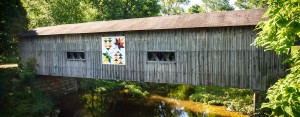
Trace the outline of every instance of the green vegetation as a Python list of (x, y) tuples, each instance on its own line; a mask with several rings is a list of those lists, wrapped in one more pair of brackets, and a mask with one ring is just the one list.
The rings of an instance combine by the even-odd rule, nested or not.
[(235, 3), (236, 6), (241, 9), (253, 9), (266, 8), (268, 6), (266, 0), (237, 0)]
[[(188, 13), (201, 13), (212, 12), (229, 11), (235, 10), (235, 7), (230, 4), (230, 0), (201, 0), (203, 4), (201, 6), (197, 4), (196, 4), (192, 6), (188, 9)], [(242, 0), (244, 1), (237, 0), (235, 4), (242, 4), (247, 5), (249, 4), (244, 4), (245, 3), (249, 3), (247, 2), (251, 3), (252, 0)], [(250, 8), (248, 9), (254, 8), (256, 8), (252, 5), (248, 6)]]
[(300, 16), (300, 0), (290, 0), (284, 1), (272, 0), (268, 0), (269, 8), (265, 14), (268, 19), (269, 20), (260, 22), (256, 29), (259, 30), (258, 36), (254, 42), (254, 45), (263, 47), (267, 50), (271, 50), (275, 51), (279, 55), (283, 55), (287, 56), (286, 63), (290, 63), (291, 67), (289, 70), (289, 73), (286, 77), (281, 79), (276, 83), (268, 89), (267, 96), (268, 102), (263, 104), (261, 108), (266, 108), (271, 110), (271, 112), (266, 114), (273, 116), (289, 116), (296, 117), (300, 116), (300, 69), (300, 51), (295, 52), (291, 53), (291, 47), (295, 45), (295, 41), (296, 42), (300, 40), (300, 28), (299, 30), (300, 22), (299, 18)]
[(184, 5), (188, 5), (190, 1), (188, 0), (160, 0), (161, 7), (161, 11), (162, 15), (176, 15), (183, 14), (185, 12), (183, 7), (181, 6)]
[[(105, 80), (95, 79), (80, 79), (79, 84), (79, 90), (84, 91), (92, 92), (96, 93), (100, 93), (115, 92), (123, 92), (119, 95), (125, 94), (125, 95), (133, 98), (134, 99), (138, 100), (146, 98), (149, 94), (149, 92), (145, 91), (141, 91), (143, 90), (141, 86), (137, 85), (140, 84), (135, 82), (115, 81)], [(113, 95), (115, 95), (114, 93)]]
[(50, 110), (51, 111), (53, 104), (50, 97), (47, 95), (37, 91), (30, 88), (28, 88), (23, 91), (17, 91), (9, 93), (6, 98), (7, 98), (6, 102), (4, 103), (4, 107), (3, 111), (1, 115), (11, 116), (11, 117), (30, 116), (40, 116), (49, 114)]
[(159, 15), (160, 10), (160, 6), (157, 0), (99, 0), (45, 0), (37, 0), (31, 1), (25, 0), (21, 0), (24, 7), (27, 12), (27, 14), (29, 21), (29, 29), (32, 29), (38, 27), (48, 26), (61, 24), (65, 24), (87, 22), (94, 21), (113, 20), (120, 19), (137, 18), (155, 16)]
[(178, 99), (183, 100), (189, 99), (189, 96), (194, 93), (195, 87), (190, 85), (176, 85), (176, 87), (170, 89), (170, 94), (169, 92), (168, 97), (174, 98)]
[(134, 98), (140, 99), (143, 98), (147, 97), (149, 94), (149, 92), (145, 91), (143, 92), (141, 87), (140, 86), (132, 85), (125, 85), (125, 88), (129, 89), (128, 90), (128, 94)]
[(200, 5), (196, 4), (194, 5), (193, 5), (188, 9), (188, 13), (192, 13), (190, 14), (195, 13), (205, 13), (206, 12)]
[(0, 115), (3, 116), (19, 117), (20, 116), (43, 116), (47, 115), (51, 111), (53, 104), (50, 97), (49, 96), (34, 89), (32, 89), (31, 84), (33, 81), (35, 77), (35, 62), (36, 61), (32, 60), (18, 68), (6, 69), (0, 69), (0, 79), (1, 77), (0, 83), (1, 87), (0, 88), (1, 95), (0, 96), (0, 104), (2, 105), (0, 111)]
[[(253, 114), (253, 94), (252, 90), (248, 89), (227, 88), (223, 88), (207, 86), (200, 86), (182, 85), (168, 84), (146, 83), (134, 82), (114, 81), (104, 80), (84, 79), (80, 79), (79, 85), (79, 89), (83, 91), (91, 91), (97, 93), (108, 94), (108, 92), (116, 92), (117, 94), (113, 93), (112, 96), (119, 95), (116, 97), (121, 97), (125, 98), (126, 97), (131, 98), (130, 100), (136, 101), (140, 101), (148, 97), (150, 93), (155, 94), (163, 95), (167, 94), (168, 97), (183, 100), (188, 100), (195, 101), (212, 105), (225, 106), (232, 111), (237, 111), (241, 112), (245, 114)], [(90, 93), (88, 93), (87, 97), (91, 97)], [(120, 98), (116, 98), (117, 101)], [(92, 94), (95, 95), (97, 94)]]
[(213, 105), (224, 105), (233, 111), (239, 111), (244, 113), (245, 114), (253, 114), (253, 97), (252, 90), (247, 89), (227, 88), (211, 87), (213, 86), (207, 87), (209, 86), (197, 86), (199, 87), (195, 87), (195, 93), (189, 96), (190, 100), (197, 101), (208, 104)]
[(107, 80), (93, 79), (81, 79), (78, 81), (79, 91), (93, 91), (99, 93), (110, 91), (119, 90), (123, 87), (124, 87), (124, 84), (122, 82), (118, 81)]
[(234, 7), (229, 4), (229, 0), (202, 0), (204, 9), (207, 9), (205, 10), (211, 12), (218, 11), (229, 11), (234, 10)]
[(208, 86), (197, 86), (183, 85), (179, 85), (169, 93), (169, 97), (180, 99), (190, 99), (190, 100), (208, 104), (213, 105), (221, 106), (225, 106), (229, 109), (233, 111), (239, 111), (245, 114), (253, 114), (253, 97), (252, 90), (247, 89), (227, 88), (223, 88)]
[(0, 4), (0, 12), (1, 10), (0, 17), (0, 64), (3, 63), (16, 63), (18, 62), (17, 51), (17, 46), (18, 42), (17, 40), (17, 36), (27, 29), (27, 24), (28, 20), (26, 17), (26, 12), (21, 3), (19, 0), (9, 0), (5, 1), (1, 1)]

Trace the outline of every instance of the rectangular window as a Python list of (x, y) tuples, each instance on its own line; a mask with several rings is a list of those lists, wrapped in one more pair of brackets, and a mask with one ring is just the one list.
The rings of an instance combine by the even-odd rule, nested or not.
[(85, 53), (83, 52), (67, 52), (67, 60), (85, 60)]
[(169, 51), (148, 51), (147, 54), (147, 61), (151, 61), (166, 62), (175, 62), (175, 52)]

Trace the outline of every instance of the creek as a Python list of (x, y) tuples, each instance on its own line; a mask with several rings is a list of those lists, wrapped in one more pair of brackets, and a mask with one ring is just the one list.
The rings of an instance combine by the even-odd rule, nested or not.
[(208, 105), (197, 102), (186, 100), (178, 100), (159, 95), (153, 94), (146, 98), (142, 99), (136, 99), (124, 94), (124, 92), (111, 92), (105, 93), (81, 92), (74, 92), (66, 95), (61, 98), (57, 106), (60, 109), (58, 117), (63, 117), (249, 117), (249, 115), (244, 115), (239, 112), (230, 112), (226, 110), (226, 107), (222, 106), (218, 106)]

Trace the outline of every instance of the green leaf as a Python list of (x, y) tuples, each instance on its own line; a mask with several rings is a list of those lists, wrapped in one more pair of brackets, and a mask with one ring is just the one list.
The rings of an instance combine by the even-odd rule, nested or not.
[(268, 108), (273, 109), (278, 108), (274, 105), (269, 103), (262, 103), (261, 108)]
[(279, 94), (276, 98), (276, 100), (282, 100), (282, 94)]
[(293, 108), (294, 111), (298, 113), (300, 113), (300, 103), (295, 103), (292, 108)]
[(284, 109), (285, 112), (290, 116), (294, 117), (293, 110), (292, 112), (292, 107), (288, 106), (285, 106)]
[(286, 93), (291, 93), (295, 92), (294, 88), (292, 87), (288, 87), (285, 89)]

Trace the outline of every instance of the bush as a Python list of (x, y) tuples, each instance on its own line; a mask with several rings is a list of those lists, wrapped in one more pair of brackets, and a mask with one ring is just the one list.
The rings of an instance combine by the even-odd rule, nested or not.
[(48, 95), (42, 93), (35, 90), (31, 88), (31, 84), (34, 80), (36, 71), (35, 70), (35, 61), (33, 58), (24, 64), (20, 65), (20, 66), (19, 70), (13, 69), (8, 71), (4, 70), (3, 74), (0, 75), (5, 77), (1, 77), (1, 80), (5, 80), (7, 82), (5, 83), (1, 82), (4, 86), (8, 86), (6, 87), (1, 87), (1, 92), (3, 92), (1, 96), (1, 102), (4, 108), (1, 109), (0, 115), (5, 116), (19, 117), (20, 116), (43, 116), (47, 114), (51, 109), (53, 105), (52, 101)]
[(124, 88), (124, 83), (123, 83), (119, 81), (108, 80), (94, 79), (85, 79), (83, 78), (79, 80), (78, 84), (79, 90), (84, 91), (93, 91), (99, 93), (121, 89), (123, 86)]
[(190, 85), (177, 85), (176, 87), (172, 88), (169, 94), (168, 93), (168, 97), (170, 97), (183, 100), (188, 99), (189, 95), (192, 95), (190, 94), (194, 93), (194, 87)]
[(199, 86), (195, 87), (195, 93), (191, 95), (190, 95), (189, 99), (191, 100), (200, 102), (213, 105), (224, 105), (234, 111), (239, 111), (244, 113), (245, 114), (252, 114), (253, 112), (253, 110), (252, 91), (248, 89), (227, 88), (225, 88), (203, 86)]
[(28, 116), (40, 116), (48, 114), (50, 112), (53, 105), (50, 96), (34, 90), (32, 90), (29, 88), (25, 90), (27, 91), (19, 91), (12, 93), (10, 93), (7, 97), (7, 102), (5, 103), (5, 107), (6, 107), (4, 112), (2, 115), (8, 115), (13, 117)]
[(19, 69), (19, 78), (20, 76), (19, 83), (21, 84), (15, 84), (18, 85), (22, 86), (20, 88), (31, 86), (32, 82), (35, 80), (36, 74), (36, 69), (35, 69), (37, 65), (36, 64), (36, 60), (34, 59), (29, 59), (28, 61), (23, 64), (20, 64)]
[[(0, 105), (2, 105), (7, 102), (6, 100), (6, 96), (11, 92), (12, 86), (11, 80), (17, 76), (18, 76), (18, 73), (16, 68), (11, 68), (7, 69), (0, 69)], [(4, 106), (0, 106), (0, 112), (5, 108)]]
[(132, 96), (133, 98), (140, 99), (146, 98), (149, 94), (149, 92), (145, 91), (143, 92), (141, 87), (140, 86), (132, 85), (125, 85), (125, 88), (129, 89), (128, 90), (128, 94)]
[(79, 89), (85, 91), (90, 91), (94, 92), (101, 93), (109, 91), (114, 91), (126, 89), (127, 90), (126, 93), (127, 94), (132, 97), (136, 99), (142, 99), (148, 96), (149, 94), (149, 92), (145, 91), (143, 92), (141, 87), (137, 85), (147, 85), (145, 84), (141, 84), (134, 82), (116, 81), (109, 80), (91, 79), (80, 79), (79, 84)]
[[(300, 80), (299, 76), (294, 76), (294, 74), (290, 74), (286, 76), (286, 78), (278, 80), (278, 82), (276, 83), (268, 89), (267, 96), (265, 97), (269, 100), (268, 101), (267, 103), (263, 103), (261, 106), (262, 109), (271, 109), (271, 112), (267, 113), (264, 113), (270, 116), (284, 116), (299, 117), (300, 115), (300, 87), (299, 82), (300, 84)], [(299, 75), (300, 73), (300, 72), (298, 73)]]
[(224, 104), (222, 101), (218, 100), (212, 100), (207, 102), (209, 103), (207, 104), (212, 105), (223, 106)]
[(16, 55), (12, 55), (8, 56), (9, 55), (2, 55), (4, 54), (0, 55), (0, 63), (5, 63), (3, 64), (12, 63), (18, 63), (19, 59)]

